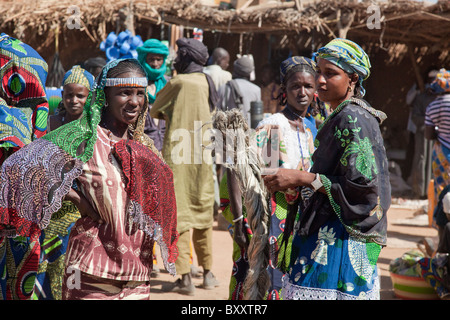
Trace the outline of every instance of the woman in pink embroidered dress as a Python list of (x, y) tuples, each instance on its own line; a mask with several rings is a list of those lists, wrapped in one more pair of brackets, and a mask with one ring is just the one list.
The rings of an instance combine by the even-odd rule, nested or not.
[(83, 173), (77, 178), (78, 188), (73, 188), (66, 197), (75, 203), (80, 209), (83, 218), (78, 220), (71, 233), (66, 258), (66, 270), (63, 285), (63, 299), (149, 299), (150, 286), (149, 281), (152, 268), (152, 251), (154, 240), (138, 227), (129, 211), (130, 201), (126, 186), (127, 182), (120, 160), (115, 156), (114, 147), (120, 140), (133, 140), (132, 126), (146, 110), (146, 85), (138, 82), (145, 78), (145, 73), (139, 65), (133, 62), (125, 61), (110, 69), (107, 73), (104, 108), (100, 123), (97, 127), (97, 139), (94, 146), (92, 158), (83, 165)]
[(0, 234), (38, 238), (48, 226), (53, 213), (59, 210), (64, 199), (73, 202), (78, 208), (81, 216), (71, 230), (67, 247), (61, 299), (149, 299), (150, 286), (149, 282), (152, 269), (152, 252), (154, 241), (158, 241), (164, 266), (171, 274), (175, 275), (175, 261), (178, 255), (177, 247), (178, 235), (176, 230), (177, 214), (172, 172), (155, 147), (153, 141), (143, 132), (148, 103), (146, 91), (147, 83), (145, 72), (136, 59), (124, 59), (110, 62), (103, 69), (94, 89), (90, 92), (81, 118), (61, 126), (17, 151), (4, 162), (0, 169)]

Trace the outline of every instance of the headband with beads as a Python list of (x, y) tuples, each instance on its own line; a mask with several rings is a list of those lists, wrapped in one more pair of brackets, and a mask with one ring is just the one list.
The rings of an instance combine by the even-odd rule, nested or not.
[(146, 77), (134, 77), (130, 78), (107, 78), (106, 81), (105, 87), (147, 87), (148, 85), (148, 81)]

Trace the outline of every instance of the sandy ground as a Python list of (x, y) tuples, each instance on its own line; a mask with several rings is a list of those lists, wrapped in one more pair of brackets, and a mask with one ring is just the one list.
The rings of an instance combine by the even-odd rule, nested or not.
[[(382, 300), (398, 300), (393, 291), (391, 279), (389, 273), (389, 263), (393, 260), (409, 250), (417, 248), (417, 242), (424, 237), (437, 237), (437, 230), (428, 226), (428, 217), (421, 209), (426, 202), (422, 201), (404, 201), (400, 200), (393, 204), (388, 212), (388, 237), (387, 246), (382, 249), (378, 262), (378, 267), (380, 272), (381, 290), (380, 295)], [(212, 270), (216, 277), (220, 283), (218, 287), (212, 290), (206, 290), (202, 288), (202, 278), (194, 278), (194, 283), (197, 287), (193, 296), (182, 295), (177, 293), (168, 293), (162, 291), (162, 286), (174, 281), (179, 277), (174, 277), (168, 274), (163, 268), (159, 258), (158, 266), (161, 270), (159, 277), (151, 280), (152, 289), (151, 300), (228, 300), (228, 289), (232, 266), (231, 254), (232, 252), (232, 240), (228, 231), (224, 230), (221, 216), (214, 224), (213, 238), (214, 252), (214, 262)], [(194, 266), (197, 262), (194, 258)]]

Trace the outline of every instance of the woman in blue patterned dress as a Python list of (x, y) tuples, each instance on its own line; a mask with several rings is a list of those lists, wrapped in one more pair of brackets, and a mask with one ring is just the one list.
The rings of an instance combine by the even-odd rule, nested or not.
[(312, 157), (313, 165), (310, 172), (285, 169), (279, 169), (276, 174), (265, 176), (265, 184), (271, 192), (299, 186), (302, 190), (311, 189), (312, 195), (303, 198), (299, 219), (294, 228), (294, 235), (288, 276), (284, 280), (282, 294), (283, 299), (379, 299), (379, 282), (376, 263), (381, 249), (386, 243), (386, 213), (390, 205), (390, 188), (386, 155), (379, 125), (385, 118), (385, 114), (374, 109), (362, 98), (365, 92), (362, 83), (370, 74), (370, 60), (360, 46), (351, 41), (343, 39), (334, 39), (315, 54), (317, 61), (317, 72), (316, 83), (319, 99), (329, 104), (332, 112), (320, 127), (315, 140), (316, 150)]

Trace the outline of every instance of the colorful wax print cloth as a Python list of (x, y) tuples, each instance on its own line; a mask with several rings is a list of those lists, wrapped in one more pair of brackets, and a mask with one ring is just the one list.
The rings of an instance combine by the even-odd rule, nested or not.
[[(289, 276), (282, 289), (285, 299), (298, 298), (314, 298), (331, 297), (335, 299), (370, 298), (377, 298), (376, 288), (377, 278), (375, 265), (382, 245), (386, 245), (387, 220), (386, 213), (390, 205), (390, 187), (387, 160), (379, 125), (385, 117), (384, 113), (374, 109), (361, 99), (353, 98), (339, 105), (319, 128), (315, 143), (316, 150), (312, 157), (313, 165), (310, 172), (319, 173), (326, 193), (315, 192), (302, 207), (292, 246), (291, 265)], [(326, 273), (330, 278), (324, 279)]]
[(284, 279), (285, 283), (282, 292), (283, 299), (290, 300), (351, 300), (355, 299), (372, 300), (379, 300), (379, 280), (376, 263), (382, 246), (372, 242), (362, 242), (352, 237), (338, 219), (329, 221), (313, 234), (308, 237), (294, 237), (292, 248), (291, 266), (288, 277)]
[(431, 84), (430, 87), (433, 92), (437, 94), (448, 93), (450, 93), (450, 72), (443, 68), (441, 69), (440, 69), (436, 76), (436, 77)]
[(314, 75), (315, 73), (316, 67), (316, 63), (312, 60), (306, 57), (300, 56), (293, 56), (283, 61), (280, 65), (280, 82), (285, 85), (286, 85), (286, 76), (292, 72), (296, 72), (297, 71), (294, 71), (300, 67), (304, 69), (301, 70), (310, 70), (306, 72), (309, 72)]
[(433, 147), (431, 157), (432, 163), (431, 163), (434, 180), (433, 186), (435, 195), (434, 198), (433, 207), (437, 207), (439, 197), (441, 193), (450, 183), (450, 149), (446, 147), (438, 141), (435, 141)]
[[(309, 171), (312, 165), (311, 158), (314, 151), (314, 140), (317, 132), (314, 119), (312, 117), (306, 118), (300, 118), (296, 121), (289, 121), (284, 114), (280, 112), (273, 115), (261, 121), (256, 128), (256, 144), (264, 161), (266, 166), (272, 168), (283, 168)], [(271, 251), (271, 256), (268, 270), (271, 277), (271, 284), (268, 297), (270, 299), (279, 299), (282, 286), (282, 279), (284, 272), (278, 268), (278, 255), (288, 212), (288, 204), (293, 202), (299, 195), (298, 190), (290, 190), (287, 192), (277, 192), (271, 195), (269, 206), (271, 215), (270, 222), (269, 238)], [(280, 251), (287, 255), (287, 259), (284, 263), (289, 264), (289, 247)], [(284, 112), (289, 113), (286, 109)]]
[[(232, 258), (233, 264), (232, 273), (230, 279), (228, 300), (243, 300), (245, 295), (244, 286), (245, 281), (249, 268), (249, 264), (247, 252), (244, 248), (242, 248), (233, 240), (233, 247)], [(233, 223), (234, 216), (232, 212), (228, 190), (227, 181), (227, 175), (224, 174), (219, 187), (221, 213), (229, 224), (228, 231), (229, 229), (232, 239), (234, 234), (234, 221)], [(244, 205), (243, 208), (244, 223), (246, 228), (248, 240), (250, 241), (252, 236), (252, 232), (248, 224), (247, 215), (245, 207)]]
[(321, 58), (325, 59), (335, 64), (349, 74), (355, 73), (359, 76), (358, 80), (359, 84), (357, 88), (357, 96), (361, 98), (365, 95), (365, 90), (362, 84), (370, 75), (370, 71), (371, 65), (369, 57), (359, 45), (352, 41), (347, 39), (335, 38), (326, 45), (318, 50), (314, 55), (314, 59)]
[(436, 206), (438, 197), (439, 197), (440, 193), (450, 182), (450, 127), (449, 123), (450, 115), (450, 94), (442, 94), (435, 99), (426, 107), (425, 122), (426, 126), (438, 127), (437, 136), (437, 140), (434, 141), (431, 154), (432, 164), (432, 171), (434, 179), (434, 190), (435, 194), (434, 201), (434, 206)]
[(81, 217), (77, 207), (69, 201), (64, 201), (60, 210), (53, 214), (49, 226), (41, 233), (40, 241), (41, 251), (39, 261), (39, 266), (37, 272), (32, 298), (35, 300), (62, 300), (62, 286), (65, 269), (65, 263), (66, 251), (68, 244), (70, 232), (76, 221)]
[(0, 164), (3, 162), (6, 156), (5, 150), (10, 148), (14, 151), (20, 148), (34, 140), (43, 136), (46, 132), (46, 127), (49, 107), (45, 90), (45, 85), (48, 69), (47, 64), (37, 52), (28, 45), (3, 33), (0, 36), (0, 78), (2, 86), (0, 97)]
[(288, 120), (284, 114), (280, 112), (267, 117), (258, 124), (256, 130), (256, 145), (260, 151), (266, 166), (272, 168), (283, 168), (304, 170), (308, 170), (311, 166), (311, 157), (314, 152), (314, 141), (317, 131), (315, 124), (315, 120), (311, 117), (301, 118), (296, 122)]
[(40, 251), (39, 239), (35, 237), (34, 238), (18, 236), (11, 238), (3, 236), (0, 240), (0, 300), (28, 300), (32, 297), (34, 285), (36, 277), (36, 272), (39, 261)]
[[(69, 236), (71, 229), (77, 220), (81, 217), (78, 209), (74, 204), (69, 201), (63, 201), (61, 209), (54, 213), (47, 228), (42, 233), (41, 238), (41, 251), (34, 292), (33, 299), (40, 300), (61, 300), (62, 296), (62, 284), (65, 267), (65, 259)], [(70, 70), (66, 72), (62, 81), (62, 88), (67, 85), (76, 84), (86, 87), (89, 91), (93, 88), (95, 79), (93, 75), (78, 65), (74, 65)], [(48, 133), (52, 130), (51, 119), (53, 118), (49, 116), (47, 128)], [(61, 101), (58, 112), (66, 112), (64, 106)]]
[(439, 297), (439, 298), (447, 300), (450, 298), (450, 276), (448, 271), (449, 263), (449, 253), (436, 253), (435, 257), (425, 257), (418, 261), (416, 268), (424, 280), (432, 287)]
[(73, 67), (64, 75), (62, 86), (64, 86), (70, 84), (79, 84), (85, 87), (90, 91), (93, 87), (95, 79), (94, 76), (84, 69), (79, 66), (80, 65), (76, 65)]
[[(47, 74), (47, 64), (33, 48), (19, 40), (2, 33), (0, 37), (0, 77), (2, 88), (0, 92), (0, 166), (8, 156), (29, 143), (45, 134), (49, 107), (45, 91), (45, 85)], [(40, 249), (38, 237), (30, 238), (26, 237), (6, 238), (0, 233), (0, 284), (1, 290), (0, 299), (27, 299), (31, 297), (36, 268), (39, 259)]]
[[(25, 236), (36, 236), (49, 225), (52, 214), (60, 209), (63, 196), (67, 193), (76, 178), (81, 178), (84, 173), (83, 162), (73, 158), (51, 142), (44, 139), (38, 139), (15, 153), (6, 160), (0, 173), (0, 177), (2, 181), (0, 217), (2, 224), (15, 227), (1, 230), (5, 233), (15, 233)], [(127, 182), (125, 187), (127, 203), (126, 209), (129, 216), (138, 228), (151, 238), (159, 241), (165, 265), (168, 270), (175, 275), (174, 264), (177, 255), (176, 246), (177, 235), (176, 230), (176, 209), (171, 170), (149, 148), (131, 140), (127, 141), (122, 140), (113, 147)], [(33, 177), (31, 186), (26, 178), (40, 169), (46, 174)], [(45, 150), (48, 152), (39, 154), (38, 150)], [(48, 164), (45, 169), (40, 166)], [(95, 147), (93, 152), (98, 151)]]

